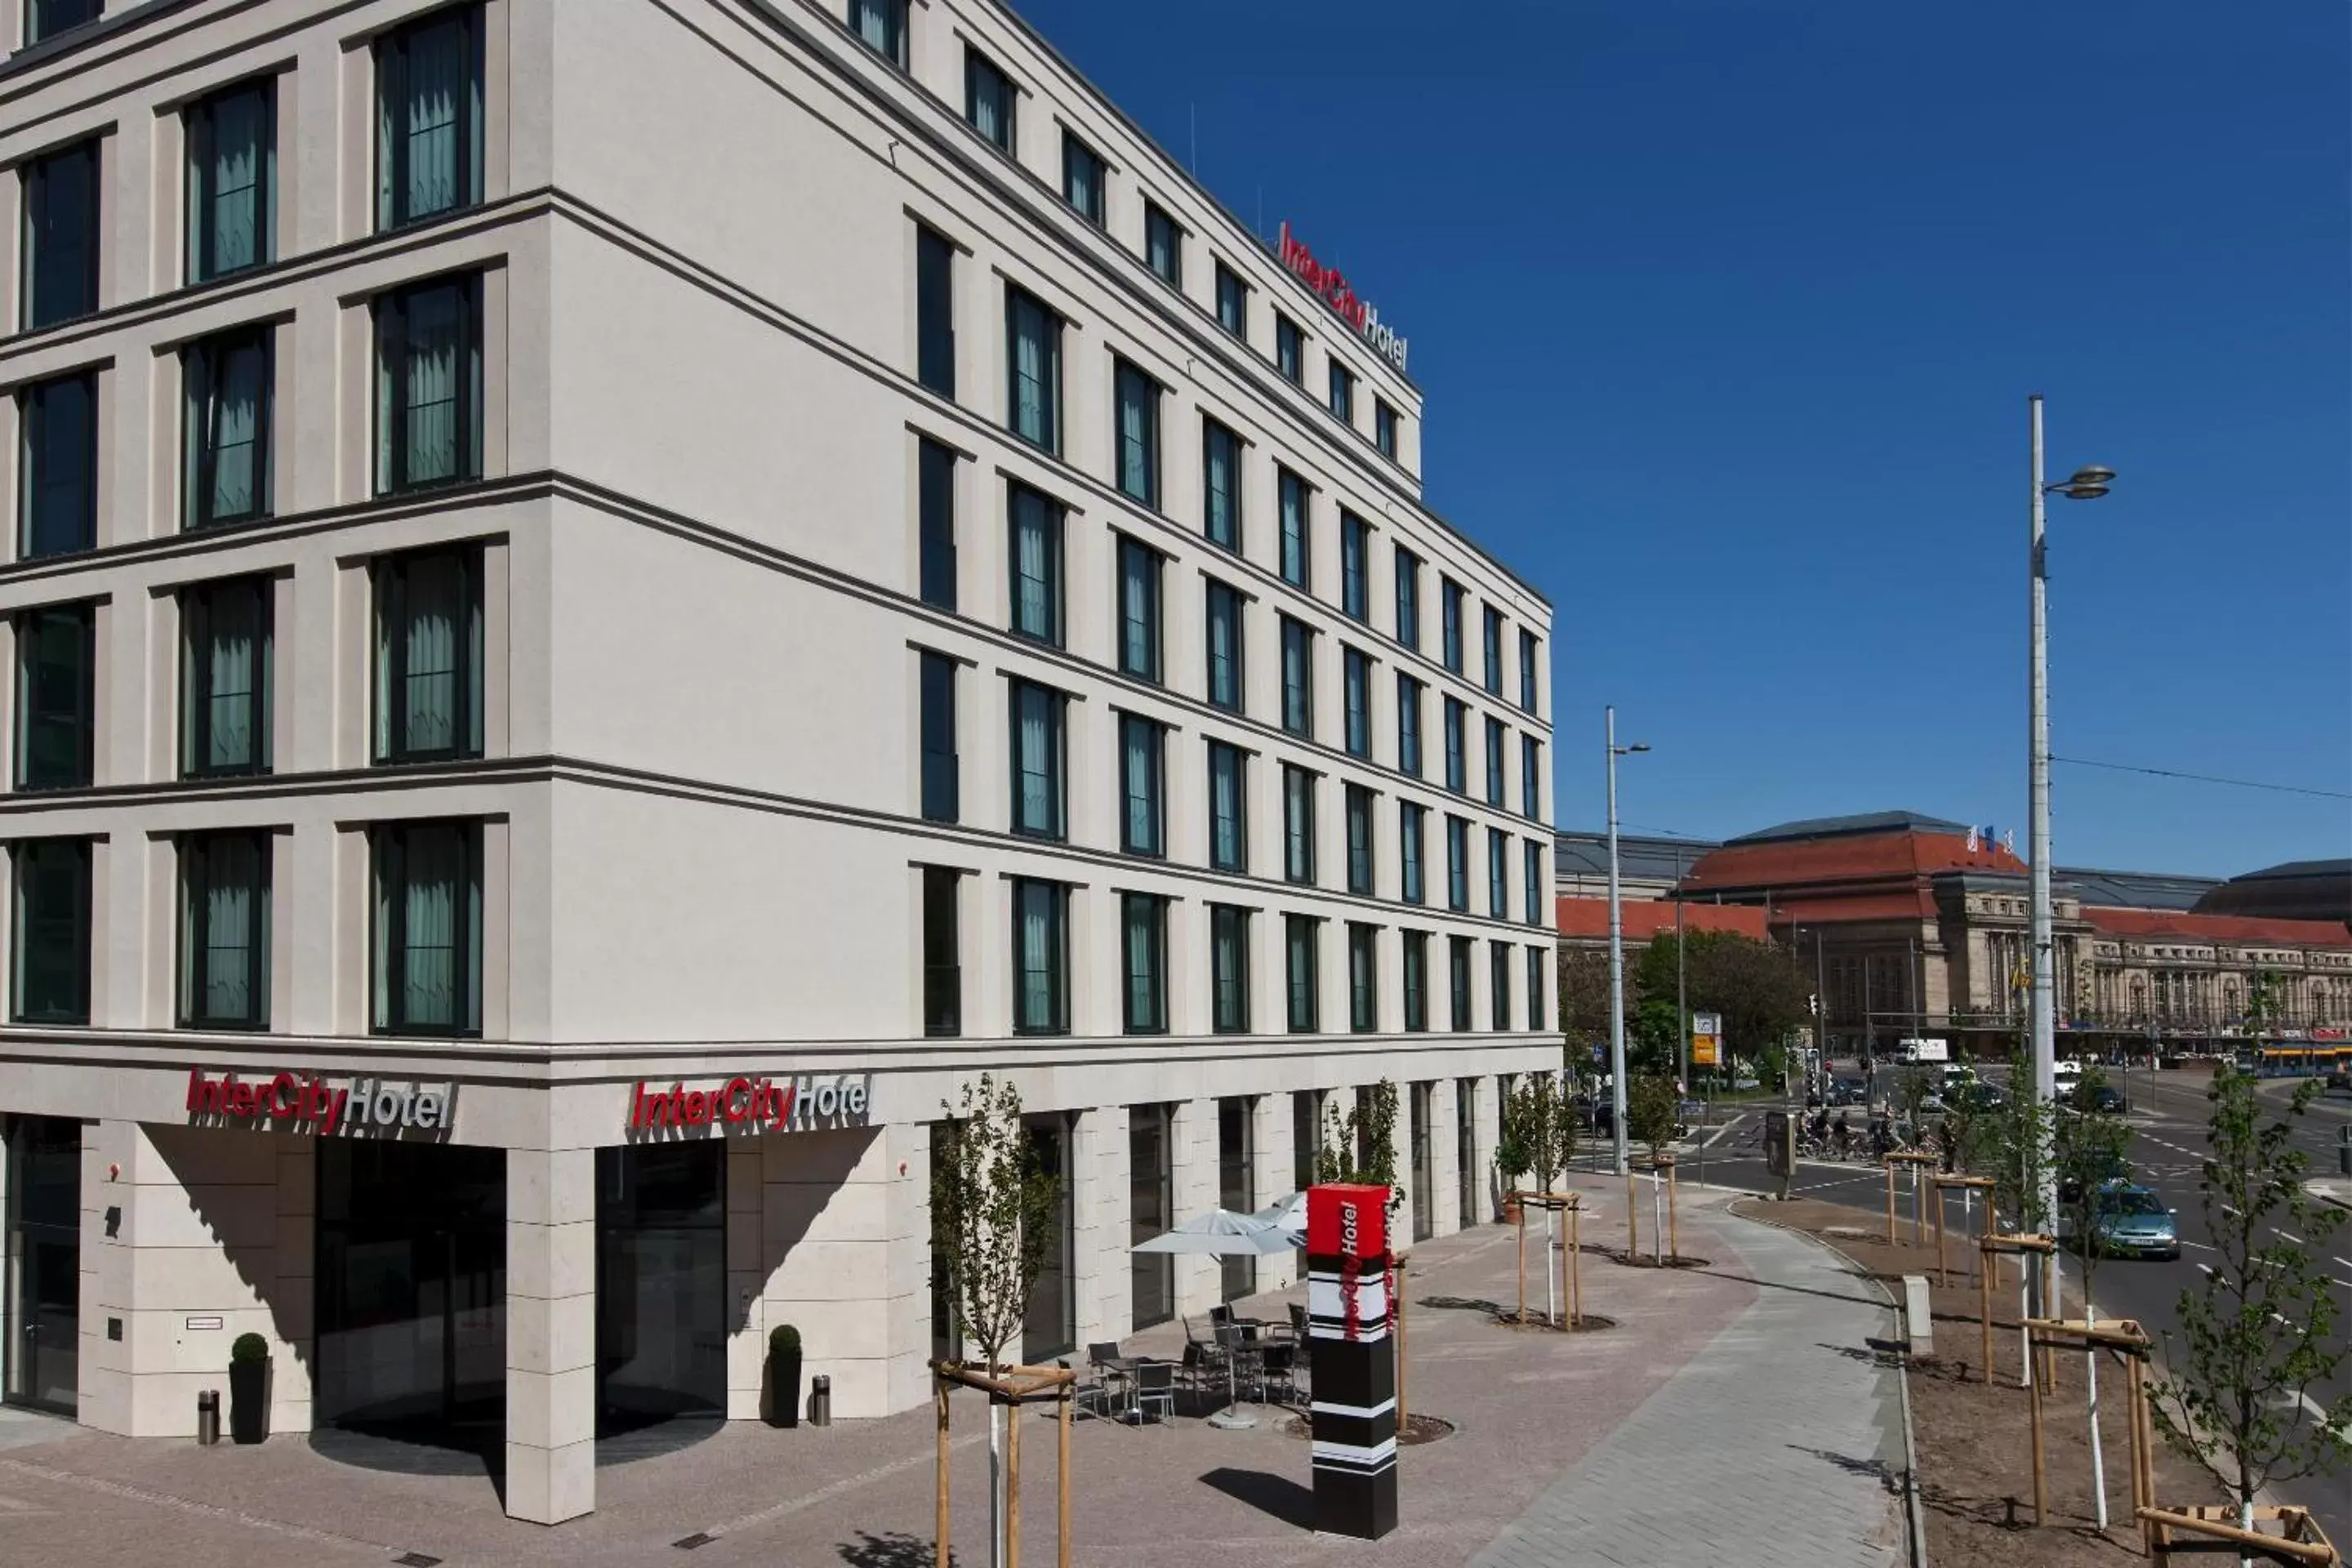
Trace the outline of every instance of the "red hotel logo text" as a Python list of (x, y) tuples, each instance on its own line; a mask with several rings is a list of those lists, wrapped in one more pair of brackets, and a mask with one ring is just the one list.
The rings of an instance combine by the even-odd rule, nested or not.
[(1356, 293), (1339, 270), (1318, 261), (1304, 242), (1293, 237), (1286, 219), (1280, 226), (1278, 259), (1313, 290), (1375, 351), (1403, 373), (1406, 365), (1408, 341), (1381, 321), (1378, 311)]
[(798, 1078), (782, 1080), (739, 1076), (709, 1089), (692, 1089), (676, 1081), (666, 1089), (641, 1080), (633, 1090), (627, 1123), (631, 1130), (722, 1125), (774, 1130), (821, 1125), (863, 1123), (870, 1104), (870, 1079), (861, 1077)]

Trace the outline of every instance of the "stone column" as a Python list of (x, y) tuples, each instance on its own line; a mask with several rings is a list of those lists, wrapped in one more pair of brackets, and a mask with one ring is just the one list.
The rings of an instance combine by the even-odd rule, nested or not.
[(1461, 1230), (1459, 1122), (1457, 1080), (1450, 1077), (1437, 1079), (1432, 1086), (1430, 1121), (1432, 1190), (1427, 1195), (1433, 1237), (1446, 1237)]
[(804, 1378), (830, 1376), (836, 1418), (878, 1416), (921, 1402), (928, 1393), (924, 1366), (929, 1355), (929, 1128), (921, 1125), (835, 1129), (766, 1135), (759, 1140), (762, 1163), (761, 1310), (768, 1327), (790, 1321), (802, 1332)]
[[(1174, 1222), (1181, 1222), (1218, 1206), (1218, 1110), (1213, 1098), (1179, 1101), (1172, 1106), (1171, 1131)], [(1219, 1258), (1178, 1255), (1171, 1257), (1177, 1313), (1201, 1314), (1220, 1300), (1222, 1275)]]
[(761, 1147), (754, 1138), (731, 1139), (726, 1155), (725, 1267), (727, 1271), (728, 1341), (727, 1416), (732, 1421), (761, 1417), (767, 1326), (761, 1290), (763, 1173)]
[(1089, 1109), (1077, 1115), (1072, 1140), (1072, 1197), (1076, 1345), (1081, 1349), (1089, 1342), (1123, 1341), (1132, 1330), (1132, 1272), (1129, 1245), (1130, 1207), (1129, 1110), (1124, 1105)]
[(271, 1433), (300, 1433), (311, 1430), (315, 1349), (317, 1184), (318, 1156), (315, 1138), (289, 1136), (278, 1141), (277, 1166), (275, 1317), (278, 1333), (295, 1353), (272, 1365)]
[(596, 1381), (594, 1149), (547, 1151), (510, 1149), (507, 1151), (507, 1400), (505, 1449), (507, 1513), (512, 1518), (554, 1525), (594, 1510), (594, 1436)]
[[(1254, 1190), (1257, 1207), (1263, 1207), (1297, 1190), (1291, 1095), (1284, 1091), (1259, 1095), (1253, 1101)], [(1297, 1282), (1298, 1272), (1295, 1253), (1265, 1254), (1256, 1260), (1259, 1290), (1276, 1291)]]
[(1500, 1115), (1500, 1089), (1494, 1075), (1486, 1075), (1473, 1079), (1473, 1152), (1476, 1163), (1474, 1184), (1475, 1208), (1466, 1223), (1482, 1224), (1500, 1217), (1500, 1193), (1493, 1165), (1499, 1137)]

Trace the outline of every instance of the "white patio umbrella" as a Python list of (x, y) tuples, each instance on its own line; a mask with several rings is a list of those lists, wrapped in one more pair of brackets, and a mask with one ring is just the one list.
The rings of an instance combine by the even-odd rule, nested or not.
[(1307, 1194), (1300, 1189), (1255, 1212), (1255, 1217), (1285, 1233), (1293, 1247), (1304, 1246), (1307, 1225)]
[[(1290, 1252), (1296, 1245), (1290, 1235), (1257, 1215), (1215, 1209), (1185, 1220), (1159, 1236), (1133, 1247), (1131, 1252), (1222, 1257), (1251, 1257)], [(1226, 1409), (1209, 1418), (1212, 1425), (1227, 1427), (1255, 1426), (1255, 1419), (1240, 1411), (1234, 1372), (1229, 1359), (1229, 1403)]]

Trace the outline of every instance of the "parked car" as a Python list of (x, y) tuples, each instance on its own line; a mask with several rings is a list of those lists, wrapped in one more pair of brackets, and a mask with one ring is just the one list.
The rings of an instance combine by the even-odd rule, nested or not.
[(2082, 1176), (2086, 1175), (2090, 1178), (2088, 1184), (2103, 1187), (2127, 1182), (2128, 1166), (2120, 1154), (2109, 1152), (2103, 1156), (2096, 1166), (2089, 1172), (2062, 1176), (2058, 1184), (2058, 1198), (2063, 1205), (2077, 1204), (2086, 1184)]
[(1954, 1108), (1980, 1112), (1996, 1111), (2008, 1104), (2008, 1094), (2000, 1085), (1979, 1080), (1957, 1086), (1948, 1091), (1948, 1097)]
[(1868, 1100), (1868, 1086), (1865, 1079), (1853, 1078), (1838, 1078), (1833, 1080), (1830, 1089), (1828, 1103), (1833, 1107), (1867, 1105)]
[(2102, 1084), (2096, 1086), (2078, 1085), (2071, 1097), (2075, 1109), (2097, 1114), (2124, 1114), (2127, 1109), (2127, 1102), (2120, 1090), (2111, 1085)]
[(2092, 1202), (2088, 1238), (2076, 1235), (2076, 1217), (2071, 1211), (2061, 1215), (2060, 1241), (2095, 1248), (2102, 1256), (2178, 1258), (2182, 1255), (2174, 1214), (2152, 1190), (2120, 1179), (2102, 1184)]

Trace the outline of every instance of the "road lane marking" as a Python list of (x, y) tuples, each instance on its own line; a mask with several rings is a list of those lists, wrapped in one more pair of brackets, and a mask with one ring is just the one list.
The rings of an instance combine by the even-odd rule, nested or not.
[(2303, 1238), (2283, 1229), (2279, 1229), (2275, 1232), (2281, 1238), (2297, 1247), (2304, 1247), (2308, 1245)]

